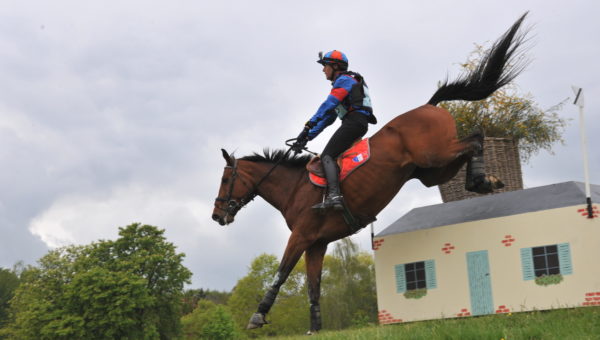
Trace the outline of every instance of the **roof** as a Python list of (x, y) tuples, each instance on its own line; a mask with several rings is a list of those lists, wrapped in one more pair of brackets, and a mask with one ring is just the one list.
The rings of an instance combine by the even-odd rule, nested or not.
[[(375, 236), (381, 237), (388, 235), (449, 225), (532, 212), (586, 204), (585, 186), (582, 182), (567, 182), (521, 190), (501, 193), (417, 208), (413, 209)], [(600, 202), (600, 185), (590, 185), (592, 202)]]

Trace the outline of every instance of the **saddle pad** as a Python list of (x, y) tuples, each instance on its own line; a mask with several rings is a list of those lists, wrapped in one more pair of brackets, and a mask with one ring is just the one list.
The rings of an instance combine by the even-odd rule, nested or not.
[[(355, 144), (349, 149), (345, 151), (342, 155), (338, 157), (338, 164), (341, 170), (340, 171), (339, 180), (341, 182), (351, 174), (355, 170), (366, 162), (370, 157), (370, 150), (369, 139), (366, 138)], [(309, 180), (315, 185), (322, 187), (326, 187), (327, 183), (326, 179), (311, 172), (309, 172)]]

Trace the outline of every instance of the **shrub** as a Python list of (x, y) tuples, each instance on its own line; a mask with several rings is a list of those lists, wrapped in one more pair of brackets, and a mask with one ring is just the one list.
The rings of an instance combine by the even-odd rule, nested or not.
[[(442, 102), (440, 106), (448, 110), (455, 119), (459, 138), (466, 137), (475, 130), (480, 130), (488, 137), (511, 138), (517, 142), (521, 159), (525, 161), (542, 149), (551, 152), (552, 145), (557, 142), (563, 142), (561, 135), (563, 130), (566, 125), (566, 121), (558, 116), (558, 112), (564, 104), (565, 100), (545, 110), (541, 109), (530, 94), (520, 94), (514, 82), (509, 84), (493, 93), (490, 97), (476, 102), (463, 101)], [(479, 61), (485, 53), (482, 46), (478, 44), (465, 63), (460, 64), (464, 71), (468, 72), (472, 70), (478, 65)]]

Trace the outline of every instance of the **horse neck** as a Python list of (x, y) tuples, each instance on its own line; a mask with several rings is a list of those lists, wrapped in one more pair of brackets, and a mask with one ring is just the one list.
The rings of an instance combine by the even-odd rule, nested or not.
[(260, 184), (257, 189), (257, 194), (274, 207), (280, 211), (284, 209), (291, 197), (294, 190), (296, 181), (302, 170), (283, 166), (278, 166), (269, 174), (275, 163), (259, 162), (246, 162), (249, 164), (244, 167), (246, 175), (250, 177), (253, 186)]

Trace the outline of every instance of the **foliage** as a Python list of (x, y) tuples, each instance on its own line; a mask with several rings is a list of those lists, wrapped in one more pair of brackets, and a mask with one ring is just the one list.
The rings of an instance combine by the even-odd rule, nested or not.
[(270, 324), (262, 328), (250, 331), (245, 331), (249, 319), (256, 309), (274, 278), (279, 264), (276, 257), (272, 255), (262, 254), (253, 260), (248, 274), (238, 281), (232, 292), (228, 304), (238, 328), (247, 332), (250, 337), (303, 333), (309, 326), (309, 307), (306, 292), (304, 269), (304, 260), (300, 261), (293, 270), (285, 283), (281, 288), (275, 303), (267, 317)]
[(182, 319), (183, 335), (183, 339), (188, 340), (206, 339), (209, 340), (219, 340), (236, 339), (240, 337), (232, 316), (227, 307), (222, 305), (218, 305), (211, 301), (207, 300), (200, 300), (197, 307), (192, 313), (185, 315)]
[(8, 330), (14, 338), (24, 339), (171, 339), (176, 337), (180, 330), (180, 314), (183, 284), (189, 281), (191, 274), (181, 263), (184, 255), (175, 253), (175, 246), (164, 239), (164, 231), (148, 225), (133, 224), (119, 229), (119, 238), (114, 241), (101, 241), (85, 246), (71, 246), (53, 250), (39, 260), (39, 266), (24, 271), (21, 283), (10, 306), (16, 318)]
[(323, 325), (325, 329), (339, 329), (377, 322), (377, 311), (376, 292), (373, 260), (371, 254), (359, 252), (358, 246), (349, 237), (337, 242), (331, 256), (326, 256), (324, 265), (322, 291), (321, 306), (323, 318)]
[[(17, 273), (13, 270), (5, 269), (0, 267), (0, 329), (6, 324), (9, 319), (8, 311), (9, 303), (13, 296), (16, 289), (19, 285), (20, 281)], [(0, 339), (2, 338), (0, 335)]]
[(196, 289), (189, 289), (184, 292), (183, 299), (183, 308), (182, 312), (184, 316), (190, 313), (195, 310), (198, 304), (202, 300), (207, 300), (215, 303), (216, 304), (226, 304), (231, 294), (230, 292), (224, 292), (212, 290)]
[(408, 290), (403, 294), (405, 298), (410, 299), (419, 299), (427, 295), (427, 289), (425, 288), (421, 288), (423, 289), (418, 289)]
[[(248, 274), (238, 281), (227, 304), (231, 312), (239, 330), (250, 337), (283, 335), (304, 333), (308, 329), (310, 313), (307, 292), (306, 277), (304, 273), (305, 262), (301, 259), (281, 289), (274, 305), (267, 318), (270, 323), (262, 328), (251, 331), (244, 330), (250, 317), (254, 312), (268, 289), (277, 271), (279, 264), (277, 258), (272, 255), (262, 254), (252, 261)], [(337, 243), (331, 255), (325, 255), (322, 279), (321, 309), (324, 329), (337, 329), (364, 326), (375, 323), (377, 319), (377, 310), (374, 271), (374, 263), (371, 255), (359, 251), (358, 246), (347, 238)]]
[[(311, 338), (315, 340), (369, 340), (373, 339), (384, 340), (409, 339), (414, 340), (506, 340), (519, 339), (542, 340), (587, 339), (597, 339), (600, 332), (600, 307), (584, 307), (578, 308), (506, 314), (463, 318), (434, 320), (382, 326), (375, 326), (358, 329), (338, 331), (323, 331)], [(305, 335), (293, 337), (277, 337), (270, 340), (299, 340), (306, 339)]]
[(563, 276), (560, 274), (555, 274), (553, 275), (543, 275), (535, 278), (535, 282), (537, 285), (546, 286), (551, 285), (558, 284), (563, 281)]
[[(480, 130), (488, 137), (513, 138), (518, 144), (521, 159), (527, 161), (534, 154), (543, 149), (550, 151), (553, 144), (557, 142), (563, 142), (561, 134), (566, 124), (565, 120), (558, 116), (558, 111), (562, 108), (564, 101), (546, 110), (541, 109), (530, 94), (520, 94), (515, 83), (509, 83), (486, 99), (474, 102), (464, 101), (453, 101), (441, 103), (440, 106), (448, 110), (455, 118), (458, 136), (462, 138), (467, 136), (475, 130)], [(479, 61), (485, 53), (482, 46), (477, 46), (465, 63), (460, 65), (466, 71), (473, 70), (478, 65)]]

